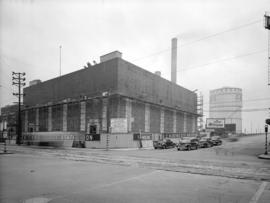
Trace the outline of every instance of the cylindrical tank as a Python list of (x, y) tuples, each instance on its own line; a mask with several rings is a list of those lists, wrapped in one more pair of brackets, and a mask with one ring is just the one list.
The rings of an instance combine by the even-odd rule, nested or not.
[(209, 110), (210, 108), (209, 117), (212, 118), (224, 118), (225, 120), (225, 125), (230, 126), (227, 124), (234, 124), (236, 125), (235, 129), (236, 133), (241, 133), (242, 131), (242, 89), (238, 88), (230, 87), (223, 87), (223, 88), (212, 90), (210, 92), (210, 103)]

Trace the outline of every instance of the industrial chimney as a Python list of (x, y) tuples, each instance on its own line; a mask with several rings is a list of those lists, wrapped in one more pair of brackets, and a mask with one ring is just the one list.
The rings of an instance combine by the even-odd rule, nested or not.
[(172, 38), (171, 54), (171, 82), (175, 83), (176, 85), (177, 79), (177, 38)]

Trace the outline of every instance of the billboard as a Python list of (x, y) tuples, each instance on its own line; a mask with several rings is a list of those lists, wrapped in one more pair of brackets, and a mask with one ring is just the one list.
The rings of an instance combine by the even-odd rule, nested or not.
[(225, 119), (212, 118), (208, 118), (207, 120), (206, 118), (206, 128), (210, 128), (214, 129), (219, 128), (225, 128)]
[(128, 129), (127, 124), (127, 119), (125, 118), (111, 118), (111, 132), (114, 133), (127, 133)]

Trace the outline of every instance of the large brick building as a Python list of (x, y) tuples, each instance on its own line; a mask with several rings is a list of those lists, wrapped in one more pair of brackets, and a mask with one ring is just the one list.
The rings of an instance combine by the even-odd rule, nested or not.
[[(196, 105), (196, 94), (157, 75), (147, 71), (122, 59), (120, 52), (113, 52), (109, 54), (101, 56), (100, 63), (63, 76), (59, 77), (24, 88), (25, 95), (24, 100), (25, 109), (22, 114), (24, 137), (31, 136), (55, 136), (51, 139), (60, 139), (64, 136), (68, 135), (74, 138), (78, 137), (82, 140), (86, 139), (87, 146), (92, 147), (104, 147), (102, 136), (109, 133), (109, 144), (115, 147), (128, 147), (137, 146), (136, 138), (135, 134), (145, 135), (145, 139), (157, 139), (169, 135), (180, 136), (184, 134), (190, 134), (196, 131), (196, 122), (197, 118)], [(90, 140), (88, 135), (91, 135)]]

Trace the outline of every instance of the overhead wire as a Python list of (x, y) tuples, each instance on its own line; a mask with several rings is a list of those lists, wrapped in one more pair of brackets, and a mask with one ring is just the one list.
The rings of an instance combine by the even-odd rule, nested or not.
[[(179, 46), (179, 47), (183, 47), (188, 46), (192, 44), (198, 43), (198, 42), (212, 38), (217, 36), (220, 35), (237, 30), (247, 27), (252, 25), (257, 24), (260, 22), (262, 22), (262, 20), (258, 20), (248, 23), (235, 27), (222, 31), (209, 35), (206, 36), (190, 42), (185, 43)], [(168, 51), (172, 49), (171, 48), (168, 48), (164, 49), (142, 57), (134, 59), (133, 61), (137, 61), (154, 56)], [(182, 34), (179, 34), (176, 36), (180, 36)]]
[[(270, 100), (270, 97), (265, 97), (267, 98), (262, 98), (252, 99), (242, 100), (241, 102), (246, 102), (261, 101), (266, 101)], [(233, 103), (238, 102), (240, 101), (225, 101), (223, 102), (216, 102), (213, 104), (222, 104)], [(210, 102), (204, 102), (204, 104), (210, 104)]]
[(253, 25), (263, 21), (264, 20), (258, 20), (245, 24), (232, 28), (219, 32), (209, 35), (193, 41), (186, 43), (180, 46), (182, 47), (190, 45), (198, 42), (212, 38), (222, 34), (230, 32), (241, 29), (245, 27)]
[(270, 110), (270, 108), (254, 108), (250, 109), (244, 109), (230, 110), (212, 110), (210, 111), (209, 109), (207, 110), (203, 110), (207, 112), (228, 112), (228, 113), (233, 112), (250, 112), (261, 111), (265, 111)]
[(177, 71), (177, 72), (181, 71), (185, 71), (198, 68), (211, 65), (213, 64), (220, 63), (226, 61), (233, 60), (239, 58), (246, 57), (248, 56), (262, 53), (267, 52), (267, 49), (262, 49), (264, 50), (260, 50), (244, 54), (232, 56), (231, 57), (223, 58), (216, 60), (214, 60), (214, 61), (203, 64), (198, 65), (190, 66), (183, 67), (183, 69)]

